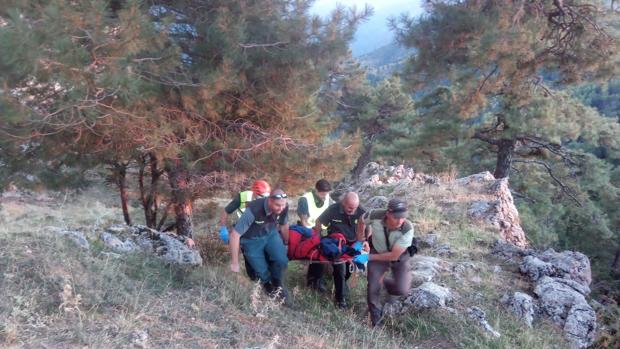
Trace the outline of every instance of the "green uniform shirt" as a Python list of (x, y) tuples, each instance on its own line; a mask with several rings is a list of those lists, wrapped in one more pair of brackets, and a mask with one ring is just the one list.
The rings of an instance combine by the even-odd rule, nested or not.
[[(385, 216), (386, 210), (374, 210), (369, 213), (370, 225), (372, 232), (371, 240), (373, 248), (379, 253), (383, 253), (391, 251), (394, 246), (397, 245), (405, 249), (412, 245), (414, 234), (414, 229), (413, 225), (409, 220), (405, 220), (402, 226), (398, 229), (389, 231), (385, 224)], [(386, 236), (389, 243), (389, 249), (386, 241)]]

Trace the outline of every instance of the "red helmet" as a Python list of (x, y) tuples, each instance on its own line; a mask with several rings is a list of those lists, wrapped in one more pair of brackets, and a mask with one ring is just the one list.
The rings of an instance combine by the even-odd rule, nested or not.
[(256, 180), (253, 184), (251, 188), (252, 192), (258, 197), (259, 196), (268, 196), (271, 191), (271, 189), (270, 184), (263, 180)]

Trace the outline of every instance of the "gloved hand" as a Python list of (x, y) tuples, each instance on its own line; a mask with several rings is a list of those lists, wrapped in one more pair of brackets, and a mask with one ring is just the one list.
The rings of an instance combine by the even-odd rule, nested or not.
[(360, 252), (362, 250), (363, 244), (361, 241), (356, 241), (353, 245), (352, 247), (355, 251)]
[(226, 244), (230, 243), (229, 242), (229, 233), (227, 227), (224, 225), (223, 224), (220, 228), (219, 233), (220, 239)]
[(364, 264), (368, 262), (369, 260), (369, 254), (367, 254), (363, 253), (365, 254), (360, 254), (356, 256), (353, 258), (353, 262), (357, 264)]

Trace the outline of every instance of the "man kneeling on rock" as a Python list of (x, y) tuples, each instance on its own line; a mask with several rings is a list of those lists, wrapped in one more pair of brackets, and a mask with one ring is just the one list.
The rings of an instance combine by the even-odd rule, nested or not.
[[(366, 226), (366, 235), (369, 239), (370, 245), (370, 250), (368, 266), (368, 280), (367, 299), (372, 325), (376, 326), (380, 323), (382, 315), (382, 305), (380, 299), (380, 291), (383, 284), (390, 295), (395, 296), (406, 295), (410, 290), (412, 278), (409, 262), (411, 257), (417, 250), (414, 244), (414, 231), (413, 224), (407, 219), (408, 209), (406, 201), (398, 199), (393, 199), (388, 202), (387, 210), (373, 210), (362, 218), (369, 221)], [(392, 278), (383, 278), (388, 269), (392, 272)]]
[(280, 189), (276, 189), (266, 198), (260, 198), (250, 202), (232, 231), (230, 237), (231, 262), (230, 267), (232, 272), (239, 273), (239, 252), (240, 244), (244, 251), (245, 257), (258, 276), (266, 292), (272, 295), (278, 295), (286, 300), (288, 295), (283, 286), (284, 273), (288, 263), (286, 244), (288, 244), (288, 210), (287, 195)]

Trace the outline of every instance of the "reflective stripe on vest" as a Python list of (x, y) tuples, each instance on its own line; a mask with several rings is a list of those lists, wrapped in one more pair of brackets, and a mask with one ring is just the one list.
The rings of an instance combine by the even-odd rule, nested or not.
[(306, 198), (308, 205), (309, 216), (307, 221), (312, 229), (316, 224), (316, 219), (329, 207), (331, 199), (328, 193), (326, 197), (322, 206), (321, 207), (317, 207), (314, 197), (313, 192), (306, 192), (302, 197)]
[(241, 217), (247, 206), (247, 204), (253, 200), (253, 192), (251, 191), (244, 191), (239, 193), (240, 195), (240, 205), (238, 209), (237, 210), (237, 217)]

